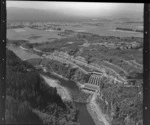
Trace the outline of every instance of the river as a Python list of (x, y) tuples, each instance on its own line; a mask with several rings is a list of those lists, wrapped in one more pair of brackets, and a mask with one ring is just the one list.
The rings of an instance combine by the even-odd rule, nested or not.
[[(86, 103), (83, 103), (75, 102), (75, 104), (79, 110), (78, 120), (79, 120), (80, 125), (95, 125), (95, 124), (86, 107)], [(74, 93), (72, 92), (78, 93), (80, 91), (77, 85), (74, 81), (68, 80), (66, 80), (50, 73), (46, 73), (47, 76), (53, 79), (55, 79), (59, 81), (61, 85), (62, 84), (65, 87), (69, 89), (70, 91), (70, 92)], [(20, 48), (21, 47), (15, 47), (10, 45), (6, 47), (11, 50), (19, 57), (23, 60), (34, 58), (39, 58), (41, 57), (37, 55), (32, 53)]]
[[(95, 124), (86, 107), (86, 103), (75, 102), (76, 105), (79, 110), (79, 114), (78, 116), (80, 124), (81, 125), (95, 125)], [(61, 84), (70, 90), (70, 92), (78, 93), (80, 91), (77, 85), (74, 81), (68, 80), (64, 80), (64, 79), (50, 73), (46, 73), (49, 77), (53, 79), (57, 79), (60, 83)]]
[(17, 56), (23, 60), (25, 60), (33, 58), (41, 58), (41, 57), (35, 54), (23, 49), (22, 48), (11, 45), (8, 45), (7, 47), (8, 49), (13, 51)]

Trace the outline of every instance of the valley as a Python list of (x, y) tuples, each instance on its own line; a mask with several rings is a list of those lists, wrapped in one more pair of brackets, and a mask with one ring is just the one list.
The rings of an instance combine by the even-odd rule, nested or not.
[[(67, 4), (67, 3), (60, 5), (52, 2), (44, 6), (49, 9), (37, 9), (39, 5), (37, 1), (34, 9), (30, 8), (8, 7), (8, 12), (7, 16), (8, 20), (7, 25), (7, 54), (7, 95), (6, 104), (8, 109), (6, 113), (6, 123), (24, 123), (28, 124), (33, 123), (37, 123), (49, 125), (143, 125), (142, 113), (143, 113), (142, 107), (143, 91), (143, 22), (141, 10), (136, 12), (134, 12), (131, 7), (128, 11), (119, 4), (115, 6), (120, 6), (120, 10), (121, 11), (114, 11), (113, 9), (110, 15), (111, 5), (105, 8), (100, 4), (102, 10), (99, 15), (96, 10), (96, 6), (90, 11), (84, 8), (76, 9), (69, 9), (72, 5), (62, 9), (61, 6)], [(74, 3), (73, 7), (80, 7)], [(60, 9), (55, 9), (58, 5)]]
[[(56, 87), (58, 95), (60, 95), (63, 100), (67, 100), (72, 101), (76, 103), (87, 103), (87, 110), (91, 115), (93, 120), (96, 125), (110, 125), (111, 123), (110, 116), (104, 113), (104, 109), (99, 106), (99, 101), (101, 106), (103, 103), (100, 97), (104, 94), (102, 90), (108, 87), (116, 85), (121, 87), (138, 87), (138, 88), (142, 86), (142, 81), (136, 76), (142, 74), (142, 50), (141, 52), (143, 39), (140, 37), (131, 36), (133, 37), (103, 36), (91, 33), (74, 31), (70, 30), (65, 33), (62, 38), (56, 38), (51, 41), (39, 42), (37, 41), (41, 39), (39, 32), (34, 32), (35, 35), (31, 36), (29, 40), (26, 36), (18, 39), (11, 39), (9, 29), (8, 30), (8, 34), (7, 49), (11, 50), (23, 60), (31, 64), (40, 72), (47, 72), (51, 73), (55, 76), (62, 78), (66, 80), (70, 80), (75, 81), (80, 90), (76, 91), (73, 89), (68, 88), (71, 84), (58, 83), (59, 81), (52, 79), (44, 73), (46, 76), (41, 75), (47, 83), (52, 87)], [(93, 94), (95, 84), (98, 84), (93, 82), (89, 87), (88, 83), (90, 78), (94, 73), (99, 74), (100, 79), (97, 79), (99, 83), (99, 86), (96, 85), (99, 89), (99, 92), (94, 92)], [(41, 32), (43, 32), (43, 29), (37, 29)], [(34, 39), (36, 42), (31, 41)], [(44, 37), (47, 39), (50, 37)], [(135, 74), (135, 78), (133, 75), (131, 74)], [(101, 109), (96, 109), (99, 107)], [(96, 110), (101, 110), (100, 112)], [(130, 78), (131, 75), (133, 78)], [(91, 95), (91, 99), (89, 98)], [(21, 37), (21, 35), (18, 36)]]

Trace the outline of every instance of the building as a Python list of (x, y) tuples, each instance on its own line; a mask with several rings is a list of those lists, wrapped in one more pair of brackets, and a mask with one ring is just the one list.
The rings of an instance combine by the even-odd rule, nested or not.
[(83, 90), (87, 90), (91, 92), (93, 92), (100, 91), (100, 87), (99, 86), (87, 83), (86, 83), (80, 88)]

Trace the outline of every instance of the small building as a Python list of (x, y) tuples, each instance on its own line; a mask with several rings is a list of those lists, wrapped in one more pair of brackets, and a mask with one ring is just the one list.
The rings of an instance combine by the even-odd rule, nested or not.
[(93, 92), (100, 91), (99, 86), (98, 85), (88, 84), (90, 83), (85, 83), (81, 88), (81, 89), (91, 91)]

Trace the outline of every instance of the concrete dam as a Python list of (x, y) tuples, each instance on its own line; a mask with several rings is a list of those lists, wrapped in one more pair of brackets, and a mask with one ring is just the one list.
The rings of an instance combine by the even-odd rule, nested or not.
[(92, 74), (89, 79), (88, 82), (89, 83), (85, 83), (82, 88), (82, 89), (94, 92), (96, 91), (100, 91), (100, 87), (101, 81), (103, 77), (102, 73), (101, 75), (99, 74)]
[(90, 76), (88, 83), (89, 84), (100, 86), (101, 80), (103, 76), (101, 75), (94, 74)]

